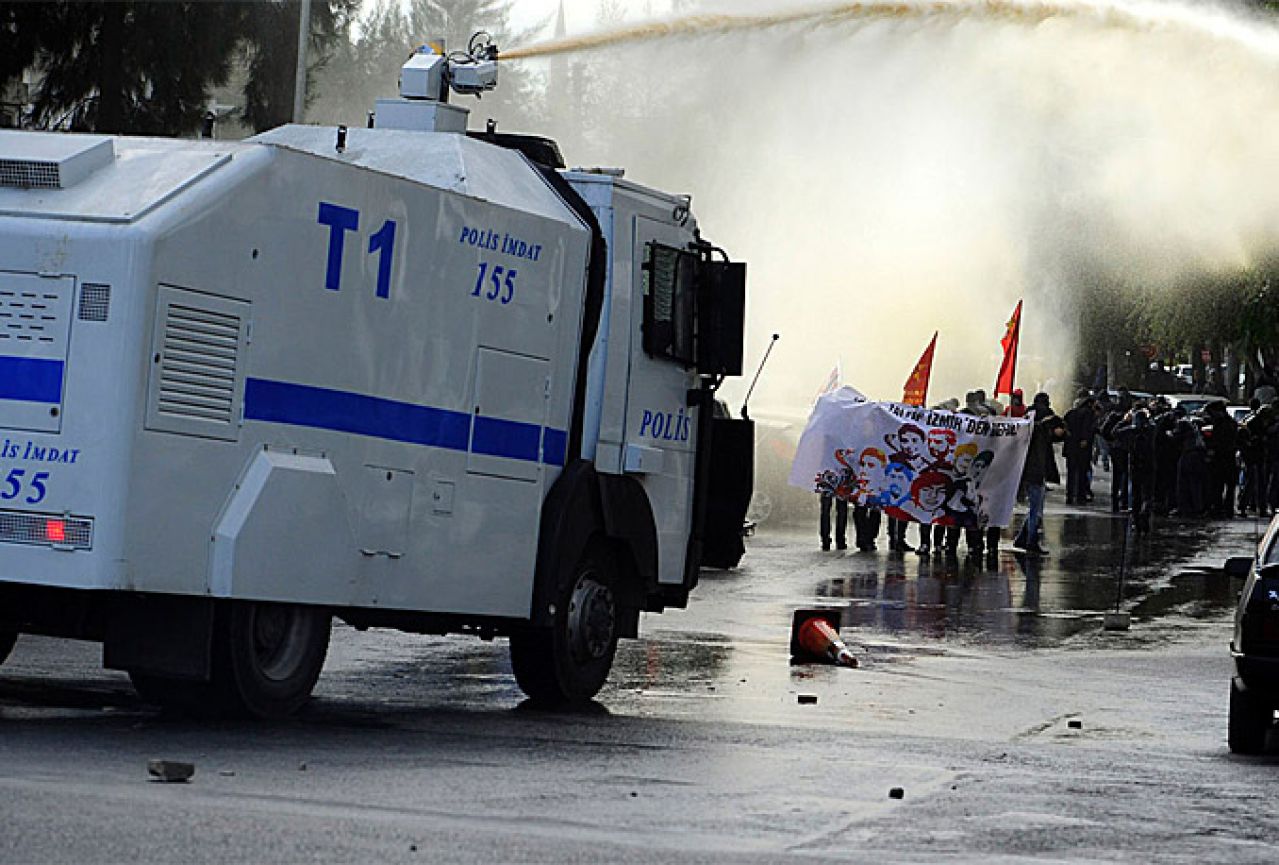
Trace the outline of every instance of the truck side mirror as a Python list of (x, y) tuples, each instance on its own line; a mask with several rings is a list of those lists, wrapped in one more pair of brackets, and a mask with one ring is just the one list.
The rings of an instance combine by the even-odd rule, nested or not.
[(696, 363), (698, 372), (704, 375), (738, 376), (742, 374), (744, 351), (745, 284), (746, 264), (741, 262), (703, 261), (700, 266), (697, 303), (698, 321)]

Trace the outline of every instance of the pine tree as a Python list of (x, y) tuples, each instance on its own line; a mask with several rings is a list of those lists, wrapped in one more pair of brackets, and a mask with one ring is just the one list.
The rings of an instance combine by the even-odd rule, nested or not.
[[(249, 64), (245, 117), (258, 130), (288, 120), (292, 108), (299, 0), (267, 0), (260, 2), (69, 2), (0, 2), (0, 85), (34, 69), (40, 82), (34, 93), (30, 124), (40, 128), (67, 127), (105, 132), (156, 135), (190, 134), (200, 126), (213, 88), (225, 84), (240, 51)], [(357, 0), (313, 0), (310, 36), (317, 64), (323, 62), (326, 50), (343, 33)]]
[[(246, 123), (258, 132), (292, 121), (297, 61), (297, 42), (301, 0), (273, 0), (269, 2), (250, 4), (246, 17), (246, 37), (243, 43), (244, 60), (248, 68), (248, 77), (244, 92), (245, 104), (243, 113)], [(316, 70), (323, 67), (335, 52), (338, 44), (345, 43), (358, 0), (321, 0), (312, 3), (308, 47), (308, 103), (313, 99), (310, 83)]]
[(195, 129), (203, 116), (209, 88), (227, 79), (231, 54), (242, 33), (244, 5), (233, 3), (58, 2), (33, 4), (5, 3), (0, 11), (5, 38), (13, 44), (15, 51), (0, 50), (4, 58), (0, 73), (7, 82), (33, 65), (42, 75), (34, 97), (32, 122), (38, 127), (68, 126), (105, 132), (130, 132), (144, 134), (181, 134)]

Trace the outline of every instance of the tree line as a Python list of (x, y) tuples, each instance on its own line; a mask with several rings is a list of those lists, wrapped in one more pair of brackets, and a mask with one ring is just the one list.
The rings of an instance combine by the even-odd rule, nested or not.
[[(292, 120), (301, 2), (297, 0), (198, 0), (194, 2), (67, 2), (0, 2), (0, 91), (27, 76), (34, 82), (25, 104), (14, 105), (17, 125), (38, 129), (67, 129), (118, 134), (189, 136), (198, 133), (214, 96), (234, 85), (235, 120), (253, 132), (266, 130)], [(361, 0), (312, 0), (307, 43), (308, 108), (328, 115), (344, 111), (353, 119), (362, 118), (376, 96), (394, 96), (399, 69), (411, 50), (431, 38), (444, 36), (450, 49), (464, 47), (473, 31), (484, 28), (500, 39), (507, 36), (511, 0), (378, 0), (362, 9)], [(496, 100), (516, 105), (529, 92), (516, 73), (516, 79)]]

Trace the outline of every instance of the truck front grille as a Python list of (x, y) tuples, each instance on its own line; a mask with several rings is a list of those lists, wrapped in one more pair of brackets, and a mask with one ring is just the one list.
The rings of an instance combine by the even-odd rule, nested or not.
[(93, 519), (50, 514), (40, 514), (7, 510), (0, 510), (0, 542), (14, 543), (80, 550), (92, 549)]

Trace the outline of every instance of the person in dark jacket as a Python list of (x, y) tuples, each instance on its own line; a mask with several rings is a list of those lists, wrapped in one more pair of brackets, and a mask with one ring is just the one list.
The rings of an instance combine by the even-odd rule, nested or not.
[(1218, 518), (1230, 518), (1234, 516), (1235, 496), (1238, 479), (1238, 461), (1237, 457), (1238, 425), (1230, 415), (1224, 401), (1214, 401), (1205, 408), (1205, 423), (1202, 429), (1207, 446), (1208, 486), (1206, 501), (1209, 514)]
[(1136, 531), (1142, 533), (1149, 531), (1155, 468), (1155, 430), (1145, 409), (1136, 409), (1113, 431), (1114, 438), (1122, 445), (1128, 464), (1128, 475), (1131, 486), (1131, 510)]
[(1279, 397), (1271, 405), (1271, 412), (1268, 423), (1265, 427), (1264, 433), (1267, 475), (1265, 497), (1266, 504), (1272, 511), (1279, 510)]
[(1111, 509), (1114, 514), (1129, 508), (1129, 456), (1124, 441), (1115, 434), (1117, 428), (1130, 420), (1131, 398), (1123, 391), (1118, 402), (1114, 404), (1102, 419), (1099, 434), (1109, 447), (1112, 476), (1111, 493)]
[[(1173, 434), (1179, 419), (1179, 412), (1172, 409), (1164, 398), (1158, 396), (1152, 405), (1152, 420), (1155, 432), (1155, 468), (1153, 498), (1153, 510), (1156, 514), (1165, 515), (1175, 508), (1177, 466), (1180, 455), (1180, 448)], [(1180, 416), (1184, 416), (1184, 412), (1180, 412)]]
[(1033, 398), (1032, 407), (1034, 425), (1021, 478), (1021, 486), (1026, 491), (1029, 507), (1028, 513), (1012, 545), (1033, 555), (1042, 555), (1048, 553), (1040, 541), (1040, 534), (1046, 486), (1051, 468), (1055, 466), (1053, 443), (1066, 439), (1067, 431), (1064, 421), (1053, 412), (1048, 395), (1040, 392)]
[(1067, 433), (1064, 445), (1064, 453), (1067, 464), (1067, 504), (1084, 504), (1092, 498), (1089, 482), (1093, 442), (1097, 424), (1092, 397), (1084, 393), (1064, 417)]
[(832, 525), (831, 516), (832, 504), (835, 510), (834, 537), (837, 551), (847, 549), (846, 534), (849, 511), (849, 504), (847, 500), (836, 497), (832, 494), (822, 493), (820, 497), (819, 532), (822, 551), (829, 551), (831, 547), (831, 533)]
[(1265, 494), (1267, 477), (1265, 431), (1270, 422), (1266, 419), (1274, 413), (1264, 406), (1255, 396), (1250, 403), (1250, 412), (1239, 425), (1239, 451), (1244, 470), (1244, 484), (1240, 494), (1239, 515), (1246, 516), (1249, 510), (1261, 518), (1268, 517), (1268, 502)]
[(1197, 424), (1189, 418), (1181, 417), (1170, 435), (1179, 448), (1176, 476), (1176, 513), (1181, 516), (1190, 517), (1201, 516), (1204, 508), (1204, 492), (1207, 480), (1206, 446)]

